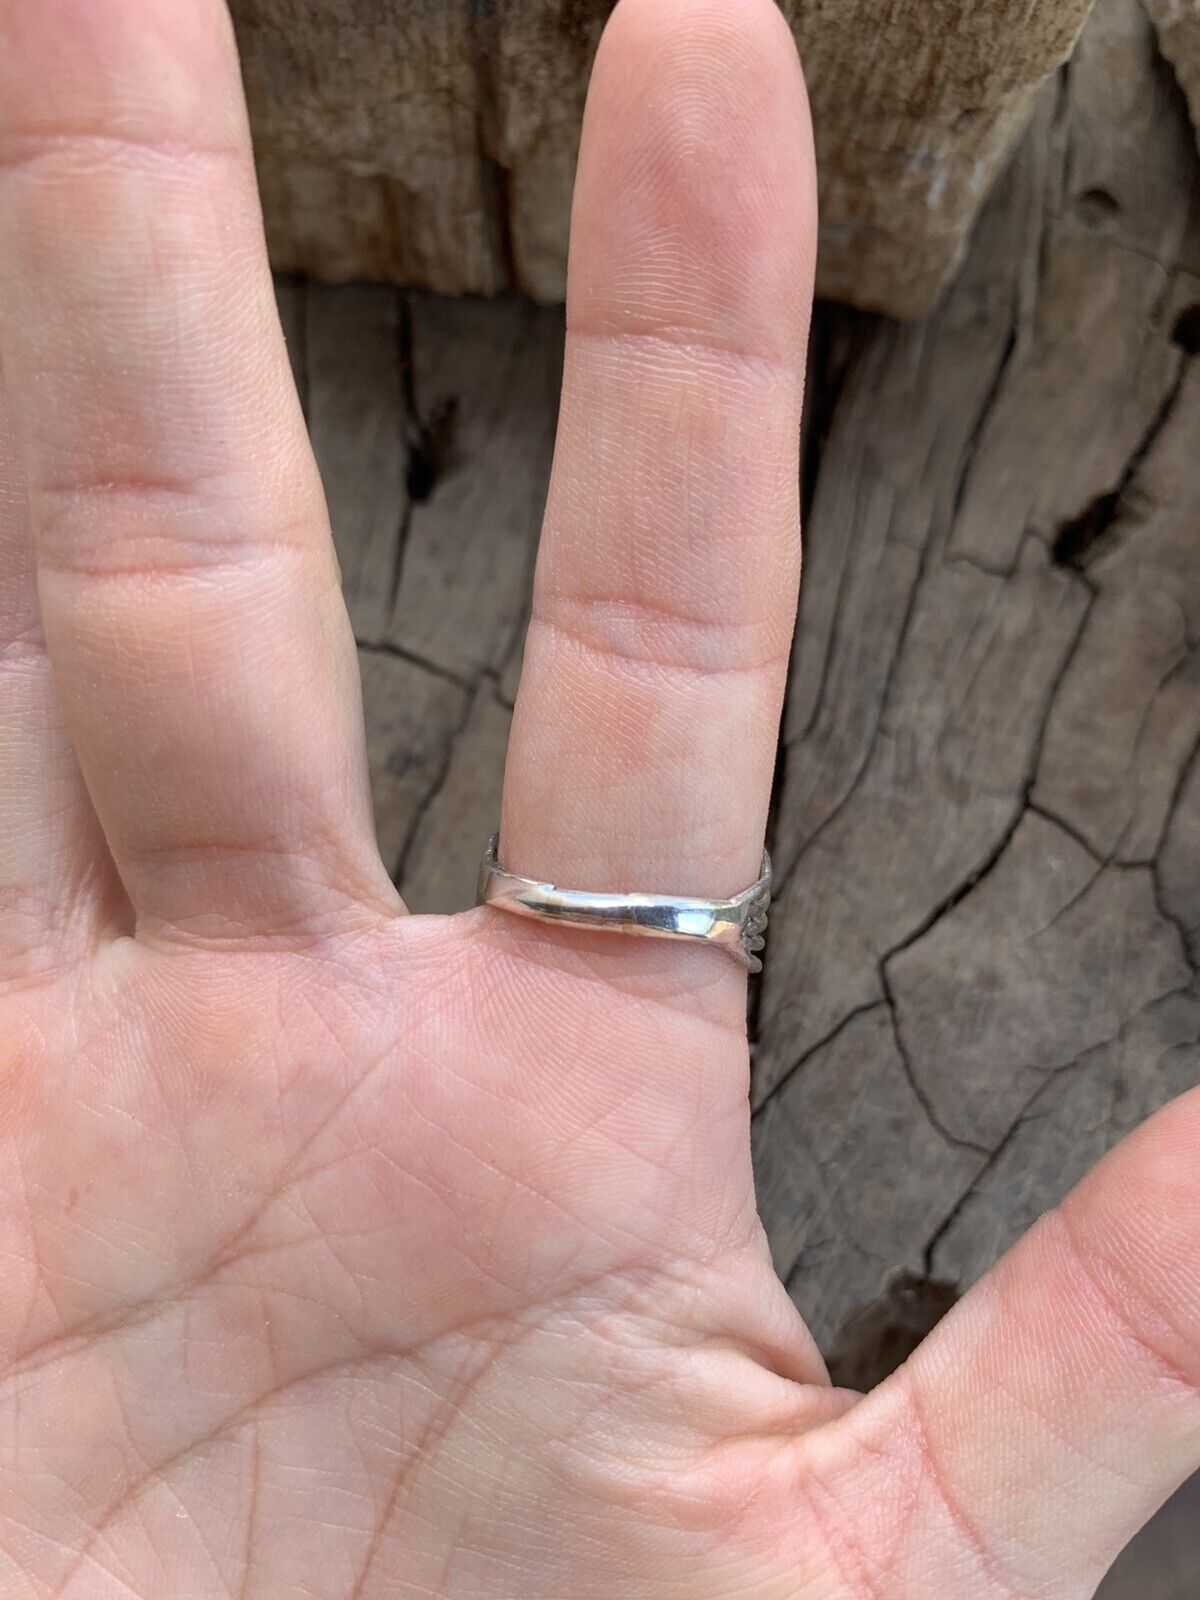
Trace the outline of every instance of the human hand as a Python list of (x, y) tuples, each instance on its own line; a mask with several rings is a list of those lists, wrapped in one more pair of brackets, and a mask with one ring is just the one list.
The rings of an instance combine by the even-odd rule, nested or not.
[[(405, 917), (372, 841), (356, 670), (322, 503), (274, 312), (230, 29), (218, 0), (8, 0), (0, 13), (0, 350), (13, 440), (0, 475), (0, 1067), (0, 1592), (6, 1597), (534, 1600), (944, 1600), (1085, 1597), (1123, 1542), (1200, 1459), (1200, 1098), (1179, 1101), (1123, 1145), (950, 1315), (903, 1370), (865, 1399), (835, 1390), (773, 1272), (755, 1211), (749, 1157), (744, 976), (720, 953), (555, 929), (484, 910), (449, 919)], [(768, 0), (622, 0), (597, 64), (578, 184), (563, 416), (501, 822), (508, 865), (565, 884), (725, 895), (757, 877), (798, 576), (797, 437), (815, 229), (809, 124), (788, 31)]]

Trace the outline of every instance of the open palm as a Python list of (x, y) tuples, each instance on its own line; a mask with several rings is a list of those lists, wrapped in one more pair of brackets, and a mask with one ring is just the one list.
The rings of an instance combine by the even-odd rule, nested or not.
[[(749, 1159), (744, 976), (720, 953), (555, 929), (480, 910), (450, 920), (405, 917), (372, 841), (355, 662), (323, 509), (274, 313), (231, 33), (218, 0), (9, 0), (0, 11), (0, 727), (0, 1592), (6, 1597), (359, 1597), (887, 1600), (1086, 1596), (1123, 1542), (1200, 1457), (1200, 1100), (1179, 1102), (1125, 1144), (947, 1319), (907, 1367), (867, 1399), (836, 1391), (773, 1273), (755, 1210)], [(757, 877), (798, 574), (797, 436), (814, 233), (810, 144), (802, 81), (785, 27), (768, 0), (621, 0), (595, 69), (574, 220), (568, 351), (559, 445), (506, 782), (502, 850), (517, 871), (581, 887), (728, 895)]]

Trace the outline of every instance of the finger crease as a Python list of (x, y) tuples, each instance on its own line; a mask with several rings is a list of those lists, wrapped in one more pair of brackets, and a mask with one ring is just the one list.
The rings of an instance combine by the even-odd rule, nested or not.
[[(566, 644), (586, 653), (628, 666), (639, 667), (663, 676), (675, 674), (705, 680), (727, 677), (759, 676), (781, 666), (786, 657), (783, 651), (774, 651), (740, 662), (718, 660), (719, 646), (713, 646), (713, 656), (708, 661), (656, 653), (648, 641), (644, 649), (628, 639), (620, 639), (612, 629), (607, 637), (594, 636), (586, 627), (563, 618), (534, 613), (530, 628), (536, 627), (555, 635)], [(652, 625), (642, 630), (633, 625), (626, 630), (630, 635), (641, 631), (652, 634), (658, 630)], [(729, 630), (722, 625), (714, 625), (714, 630), (719, 627), (727, 636)]]

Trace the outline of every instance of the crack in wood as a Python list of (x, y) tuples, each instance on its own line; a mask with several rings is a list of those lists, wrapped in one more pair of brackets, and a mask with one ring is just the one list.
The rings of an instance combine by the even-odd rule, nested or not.
[[(1200, 1000), (1200, 989), (1193, 981), (1166, 991), (1150, 1000), (1133, 1015), (1125, 1019), (1112, 1036), (1096, 1042), (1070, 1059), (1044, 1069), (1043, 1079), (1032, 1091), (1004, 1134), (991, 1150), (987, 1161), (964, 1189), (928, 1241), (924, 1255), (925, 1273), (935, 1277), (940, 1270), (937, 1260), (938, 1250), (995, 1171), (1007, 1157), (1011, 1148), (1037, 1113), (1037, 1106), (1070, 1075), (1085, 1073), (1091, 1065), (1125, 1040), (1151, 1011), (1176, 998)], [(1172, 1044), (1171, 1049), (1187, 1049), (1200, 1045), (1200, 1028)]]
[(387, 616), (394, 617), (398, 600), (405, 552), (411, 527), (414, 507), (412, 457), (419, 444), (421, 428), (416, 386), (413, 321), (411, 295), (405, 291), (400, 298), (396, 353), (399, 367), (401, 393), (404, 412), (406, 442), (411, 457), (405, 472), (405, 485), (407, 497), (397, 531), (387, 588)]
[(391, 641), (373, 642), (361, 639), (355, 641), (360, 654), (390, 657), (407, 663), (446, 682), (468, 691), (474, 688), (472, 680), (463, 677), (417, 653)]
[[(882, 688), (877, 702), (874, 726), (864, 754), (841, 797), (827, 814), (797, 846), (776, 887), (776, 895), (781, 894), (795, 874), (802, 861), (844, 812), (863, 780), (877, 750), (897, 672), (916, 610), (918, 598), (928, 566), (933, 534), (929, 526), (926, 539), (922, 546), (901, 624), (884, 673)], [(835, 633), (831, 629), (831, 647)]]
[(505, 58), (501, 45), (500, 19), (494, 0), (468, 0), (470, 63), (476, 90), (476, 141), (483, 209), (490, 225), (494, 250), (503, 285), (513, 289), (524, 287), (513, 228), (514, 201), (511, 172), (495, 153), (502, 121), (495, 70)]
[[(1046, 1209), (1081, 1162), (1200, 1071), (1196, 942), (1186, 894), (1200, 891), (1200, 794), (1189, 700), (1200, 605), (1186, 559), (1195, 394), (1186, 370), (1193, 333), (1195, 227), (1180, 220), (1197, 190), (1194, 150), (1156, 101), (1161, 85), (1142, 56), (1145, 20), (1121, 0), (1096, 8), (1102, 45), (1081, 51), (1004, 196), (994, 201), (962, 283), (920, 339), (878, 329), (854, 355), (876, 403), (845, 381), (811, 462), (817, 538), (846, 541), (809, 556), (807, 614), (819, 645), (797, 650), (779, 828), (791, 842), (758, 1030), (753, 1128), (763, 1213), (779, 1267), (827, 1349), (856, 1307), (881, 1302), (895, 1270), (970, 1283), (1022, 1207)], [(930, 438), (910, 424), (902, 385), (916, 376), (946, 422), (917, 470), (894, 452)], [(962, 437), (964, 347), (989, 362), (990, 381)], [(1114, 30), (1128, 33), (1129, 71), (1117, 126), (1105, 77)], [(1032, 620), (1009, 635), (1006, 681), (985, 669), (997, 646), (997, 596)], [(964, 723), (996, 685), (1028, 703), (1029, 717), (984, 716), (975, 739)], [(1085, 223), (1072, 195), (1111, 192), (1114, 214)], [(1046, 669), (1024, 675), (1010, 640), (1025, 637)], [(919, 546), (923, 568), (885, 567), (885, 553)], [(1147, 142), (1162, 158), (1152, 193), (1141, 182)], [(980, 744), (998, 732), (1014, 759), (989, 762)], [(910, 866), (914, 849), (928, 855), (930, 894)], [(848, 633), (886, 627), (878, 649)], [(925, 804), (944, 807), (944, 830), (931, 828)], [(886, 611), (863, 600), (891, 582)], [(795, 696), (798, 670), (819, 693)], [(843, 518), (861, 518), (851, 546)]]
[(956, 1135), (939, 1117), (918, 1076), (904, 1039), (895, 996), (888, 979), (885, 960), (879, 963), (879, 975), (897, 1054), (911, 1090), (931, 1126), (948, 1145), (985, 1156), (989, 1153), (987, 1145)]
[(1127, 498), (1142, 466), (1171, 416), (1178, 401), (1186, 367), (1185, 361), (1181, 357), (1174, 377), (1143, 435), (1134, 448), (1119, 479), (1112, 489), (1100, 494), (1075, 517), (1064, 522), (1051, 542), (1051, 559), (1058, 564), (1084, 575), (1088, 566), (1116, 536), (1125, 511)]
[[(476, 708), (477, 700), (468, 698), (465, 702), (461, 717), (446, 739), (443, 759), (438, 773), (423, 802), (414, 814), (391, 871), (393, 881), (402, 894), (413, 850), (425, 821), (444, 793), (454, 758), (456, 745), (463, 734)], [(486, 693), (488, 687), (494, 688), (494, 680), (484, 676), (481, 692)], [(481, 854), (483, 840), (479, 846)]]
[(839, 1020), (827, 1033), (808, 1047), (771, 1085), (752, 1109), (752, 1120), (757, 1119), (786, 1088), (791, 1081), (807, 1063), (826, 1049), (854, 1022), (862, 1016), (878, 1009), (883, 1002), (878, 998), (853, 1009)]

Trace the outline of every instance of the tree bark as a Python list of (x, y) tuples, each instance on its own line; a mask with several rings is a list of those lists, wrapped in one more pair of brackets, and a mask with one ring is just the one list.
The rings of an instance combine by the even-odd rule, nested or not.
[[(233, 0), (273, 257), (278, 265), (334, 280), (369, 278), (450, 292), (518, 289), (541, 301), (562, 299), (569, 207), (586, 84), (609, 0)], [(1036, 91), (1070, 52), (1091, 0), (782, 0), (805, 63), (816, 128), (823, 223), (819, 293), (903, 316), (927, 313), (956, 266), (980, 205), (1028, 121)]]

